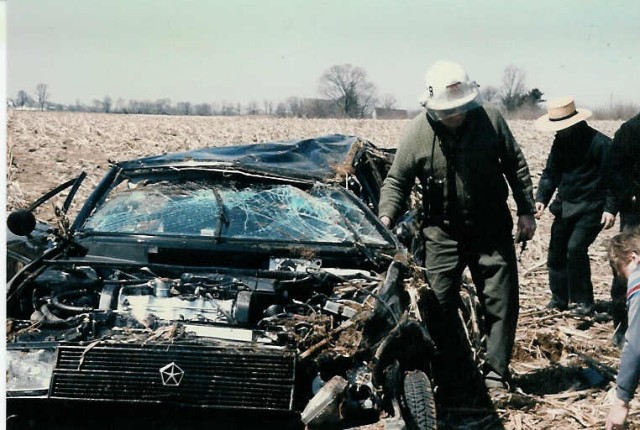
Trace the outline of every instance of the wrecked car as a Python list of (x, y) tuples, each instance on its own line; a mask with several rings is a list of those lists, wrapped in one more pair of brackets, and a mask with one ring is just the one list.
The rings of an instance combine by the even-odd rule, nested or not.
[[(71, 221), (66, 213), (84, 175), (65, 183), (29, 207), (11, 212), (7, 222), (14, 235), (9, 242), (7, 297), (7, 425), (11, 428), (32, 428), (37, 422), (49, 429), (56, 422), (61, 428), (140, 425), (156, 428), (211, 427), (211, 420), (239, 420), (233, 426), (270, 423), (276, 428), (325, 428), (353, 426), (377, 421), (382, 416), (405, 421), (409, 428), (434, 428), (435, 409), (427, 359), (434, 348), (416, 304), (423, 284), (406, 248), (375, 216), (380, 187), (394, 155), (358, 137), (332, 135), (306, 140), (208, 148), (114, 163)], [(57, 209), (58, 223), (50, 227), (36, 221), (32, 210), (46, 198), (70, 188), (63, 206)]]

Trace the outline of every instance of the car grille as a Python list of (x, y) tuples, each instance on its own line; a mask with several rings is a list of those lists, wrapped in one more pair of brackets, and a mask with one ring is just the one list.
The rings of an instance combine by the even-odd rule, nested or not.
[[(123, 401), (156, 402), (169, 401), (211, 408), (244, 408), (266, 410), (291, 410), (293, 402), (295, 365), (295, 354), (291, 351), (266, 348), (196, 346), (192, 345), (120, 345), (88, 346), (60, 345), (57, 361), (52, 380), (50, 398), (108, 401)], [(163, 382), (161, 369), (173, 363), (184, 373), (179, 384)]]

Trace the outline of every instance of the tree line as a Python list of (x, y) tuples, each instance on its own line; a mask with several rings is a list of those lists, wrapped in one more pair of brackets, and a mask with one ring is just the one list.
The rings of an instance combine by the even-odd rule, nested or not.
[[(9, 107), (21, 109), (58, 110), (77, 112), (97, 112), (127, 114), (185, 115), (211, 116), (264, 115), (284, 117), (331, 118), (371, 118), (375, 108), (397, 109), (397, 99), (391, 94), (378, 94), (377, 86), (368, 79), (366, 71), (362, 68), (351, 64), (339, 64), (330, 67), (324, 71), (318, 80), (318, 98), (304, 98), (293, 96), (277, 103), (269, 100), (251, 101), (245, 104), (234, 102), (193, 103), (184, 101), (174, 103), (168, 98), (153, 100), (127, 100), (120, 98), (114, 100), (108, 95), (89, 104), (78, 102), (66, 105), (53, 102), (48, 84), (42, 83), (36, 84), (34, 98), (24, 90), (20, 90), (14, 99), (8, 99)], [(508, 116), (523, 117), (538, 117), (543, 111), (539, 105), (543, 100), (543, 93), (539, 88), (528, 89), (525, 83), (526, 72), (513, 64), (505, 68), (500, 87), (492, 86), (480, 87), (484, 100), (498, 104)]]

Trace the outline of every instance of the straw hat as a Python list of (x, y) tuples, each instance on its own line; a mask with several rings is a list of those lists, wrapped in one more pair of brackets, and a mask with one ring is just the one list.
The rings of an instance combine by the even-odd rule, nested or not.
[(547, 113), (535, 121), (535, 127), (542, 131), (557, 131), (565, 129), (574, 125), (588, 118), (593, 114), (589, 109), (576, 109), (573, 97), (561, 97), (548, 101)]

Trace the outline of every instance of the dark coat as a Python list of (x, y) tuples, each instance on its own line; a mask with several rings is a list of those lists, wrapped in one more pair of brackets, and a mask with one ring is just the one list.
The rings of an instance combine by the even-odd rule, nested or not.
[(589, 126), (584, 121), (573, 126), (570, 136), (556, 136), (541, 177), (536, 195), (536, 201), (547, 205), (557, 189), (556, 198), (549, 208), (554, 215), (566, 218), (586, 213), (607, 211), (613, 214), (617, 214), (617, 202), (613, 194), (609, 189), (611, 161), (610, 157), (611, 139)]
[(512, 222), (507, 203), (510, 187), (517, 206), (518, 215), (532, 214), (534, 210), (531, 177), (523, 154), (501, 114), (494, 107), (486, 106), (468, 112), (465, 121), (454, 134), (438, 123), (430, 120), (425, 112), (414, 118), (405, 131), (399, 145), (395, 159), (382, 188), (378, 216), (387, 216), (394, 221), (401, 213), (417, 177), (423, 185), (427, 225), (478, 227), (485, 232), (511, 231)]
[(623, 216), (629, 212), (635, 212), (640, 213), (640, 178), (640, 113), (623, 124), (615, 134), (612, 145), (611, 152), (612, 177), (613, 181), (613, 189), (618, 200), (619, 208)]

